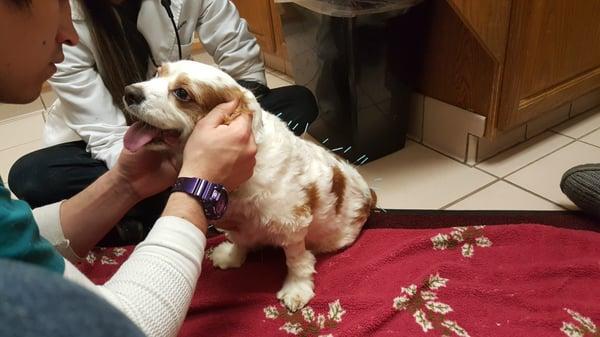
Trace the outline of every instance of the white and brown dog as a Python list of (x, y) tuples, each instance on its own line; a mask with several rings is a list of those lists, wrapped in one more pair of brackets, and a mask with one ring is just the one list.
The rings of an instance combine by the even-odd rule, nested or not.
[(295, 311), (305, 306), (314, 295), (313, 277), (315, 262), (314, 253), (331, 252), (347, 246), (354, 242), (376, 202), (376, 196), (355, 168), (322, 147), (295, 136), (279, 118), (262, 110), (252, 93), (239, 85), (228, 75), (214, 67), (191, 61), (181, 61), (162, 65), (154, 79), (128, 86), (125, 102), (129, 113), (137, 120), (125, 137), (126, 146), (135, 149), (150, 143), (167, 142), (175, 137), (185, 140), (190, 134), (196, 122), (218, 104), (238, 98), (240, 103), (233, 117), (240, 113), (247, 113), (253, 116), (252, 130), (257, 145), (256, 164), (253, 176), (230, 195), (227, 213), (217, 224), (227, 222), (227, 228), (236, 228), (225, 232), (228, 240), (215, 248), (211, 256), (214, 265), (223, 269), (242, 266), (249, 249), (265, 245), (278, 246), (284, 248), (288, 270), (282, 289), (276, 294), (289, 310)]

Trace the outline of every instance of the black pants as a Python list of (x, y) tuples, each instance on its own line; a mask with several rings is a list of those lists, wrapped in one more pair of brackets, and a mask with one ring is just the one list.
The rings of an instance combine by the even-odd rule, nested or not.
[[(82, 141), (56, 145), (33, 152), (22, 157), (11, 167), (8, 180), (9, 187), (16, 196), (30, 204), (34, 208), (67, 199), (83, 190), (100, 176), (106, 172), (107, 168), (104, 162), (93, 158), (85, 149), (87, 145)], [(308, 89), (300, 86), (288, 86), (271, 90), (268, 94), (259, 99), (261, 106), (266, 110), (276, 115), (289, 124), (289, 128), (293, 130), (296, 135), (302, 134), (307, 123), (311, 123), (317, 117), (318, 109), (314, 96)], [(144, 229), (144, 234), (124, 237), (123, 233), (113, 231), (104, 243), (109, 244), (133, 243), (142, 239), (160, 215), (168, 198), (169, 190), (142, 201), (132, 208), (120, 223), (140, 223)]]

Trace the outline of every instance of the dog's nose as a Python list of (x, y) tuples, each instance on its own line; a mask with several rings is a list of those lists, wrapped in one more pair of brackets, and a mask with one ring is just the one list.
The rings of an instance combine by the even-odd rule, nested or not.
[(139, 86), (129, 85), (125, 87), (124, 99), (127, 105), (132, 105), (139, 104), (143, 102), (145, 98), (143, 90)]

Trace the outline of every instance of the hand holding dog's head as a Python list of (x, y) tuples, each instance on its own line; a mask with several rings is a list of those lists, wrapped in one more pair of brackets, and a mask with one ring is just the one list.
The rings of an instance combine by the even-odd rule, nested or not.
[(228, 124), (241, 115), (250, 115), (253, 119), (253, 130), (256, 131), (260, 126), (260, 118), (261, 108), (251, 92), (238, 85), (236, 81), (228, 75), (213, 67), (192, 61), (180, 61), (173, 63), (167, 63), (160, 67), (155, 78), (148, 81), (134, 84), (127, 87), (125, 91), (124, 101), (128, 112), (137, 123), (132, 126), (125, 138), (125, 146), (130, 150), (134, 151), (149, 143), (157, 144), (168, 143), (175, 138), (182, 140), (187, 139), (197, 121), (203, 118), (217, 105), (234, 100), (238, 102), (236, 109), (222, 120), (223, 124)]

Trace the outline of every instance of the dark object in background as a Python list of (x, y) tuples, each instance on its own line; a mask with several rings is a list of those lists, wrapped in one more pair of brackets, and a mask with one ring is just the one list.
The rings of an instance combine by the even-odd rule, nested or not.
[(293, 68), (296, 83), (308, 87), (316, 96), (320, 112), (319, 118), (309, 127), (309, 133), (321, 142), (327, 140), (325, 145), (350, 161), (359, 164), (387, 155), (404, 147), (407, 128), (411, 90), (403, 84), (391, 66), (397, 57), (398, 48), (390, 48), (398, 31), (402, 14), (409, 8), (417, 4), (420, 0), (275, 0), (279, 5), (288, 54)]

